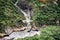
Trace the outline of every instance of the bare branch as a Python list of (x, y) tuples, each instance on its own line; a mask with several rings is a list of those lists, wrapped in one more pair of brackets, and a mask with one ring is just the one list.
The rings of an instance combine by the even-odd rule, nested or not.
[(15, 4), (13, 5), (16, 5), (17, 4), (19, 0), (17, 0)]
[(26, 12), (25, 12), (17, 6), (17, 4), (19, 0), (17, 0), (17, 2), (13, 5), (19, 9), (19, 11), (20, 11), (25, 15), (23, 16), (27, 16)]

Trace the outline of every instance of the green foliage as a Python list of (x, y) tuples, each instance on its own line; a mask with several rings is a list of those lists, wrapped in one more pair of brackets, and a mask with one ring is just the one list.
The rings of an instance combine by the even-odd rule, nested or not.
[[(54, 21), (59, 20), (60, 20), (60, 6), (57, 5), (53, 3), (49, 2), (44, 3), (40, 2), (37, 0), (27, 0), (29, 3), (30, 4), (32, 5), (33, 11), (32, 19), (35, 23), (40, 25), (40, 24), (44, 25), (42, 24), (50, 24), (55, 25), (57, 23)], [(23, 26), (23, 24), (22, 20), (25, 19), (23, 15), (14, 5), (14, 3), (18, 0), (0, 0), (0, 23), (3, 23), (1, 24), (7, 26), (11, 26), (15, 25), (15, 27), (18, 23), (21, 27), (22, 24)], [(22, 0), (20, 0), (20, 1), (21, 1)], [(22, 16), (23, 16), (23, 17), (22, 18)], [(19, 21), (21, 22), (18, 22)], [(52, 22), (51, 23), (51, 21), (52, 21)]]
[(1, 4), (0, 8), (1, 12), (0, 10), (0, 22), (2, 22), (3, 24), (3, 22), (8, 25), (13, 24), (13, 22), (17, 22), (15, 21), (20, 19), (21, 21), (23, 17), (21, 16), (23, 16), (17, 9), (14, 5), (12, 1), (8, 0), (0, 0), (0, 6)]
[(43, 29), (42, 28), (42, 33), (41, 38), (45, 38), (46, 39), (47, 38), (47, 40), (50, 40), (48, 38), (52, 38), (52, 39), (56, 40), (60, 40), (60, 27), (58, 26), (51, 26), (47, 27)]
[[(4, 30), (4, 27), (11, 26), (9, 27), (13, 26), (12, 27), (15, 25), (16, 27), (16, 25), (19, 20), (23, 20), (24, 18), (23, 14), (19, 11), (18, 10), (14, 5), (14, 4), (16, 0), (0, 0), (0, 23), (2, 23), (2, 26), (5, 25), (3, 28)], [(20, 27), (22, 25), (22, 21), (20, 26), (20, 24), (19, 23)], [(0, 27), (1, 28), (1, 24)], [(23, 16), (23, 17), (22, 18), (22, 16)], [(1, 30), (2, 29), (0, 29), (0, 30)]]
[(5, 27), (3, 26), (6, 26), (1, 23), (0, 24), (0, 31), (1, 33), (5, 31), (4, 30)]
[[(51, 25), (56, 25), (56, 20), (60, 20), (60, 6), (59, 6), (55, 4), (51, 1), (44, 3), (40, 2), (37, 0), (27, 0), (32, 4), (33, 8), (33, 12), (34, 10), (32, 18), (33, 19), (35, 23), (41, 25), (39, 24), (44, 25), (44, 24)], [(52, 22), (51, 23), (51, 21), (52, 21)]]
[(40, 30), (41, 32), (40, 36), (34, 35), (36, 36), (30, 37), (29, 37), (21, 39), (16, 39), (19, 40), (60, 40), (60, 26), (48, 26), (50, 27), (43, 28)]

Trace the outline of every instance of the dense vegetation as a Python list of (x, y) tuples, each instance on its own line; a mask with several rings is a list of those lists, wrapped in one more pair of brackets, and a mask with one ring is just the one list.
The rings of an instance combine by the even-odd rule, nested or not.
[[(23, 14), (20, 12), (18, 10), (14, 5), (14, 1), (16, 0), (12, 1), (14, 0), (0, 0), (0, 28), (0, 32), (3, 32), (1, 30), (4, 30), (4, 28), (9, 27), (15, 27), (20, 26), (16, 24), (18, 24), (21, 23), (20, 25), (22, 25), (22, 20), (23, 18), (24, 20), (24, 18)], [(19, 21), (19, 22), (18, 23), (18, 21)], [(23, 17), (22, 17), (22, 16), (23, 16)]]
[(60, 26), (48, 26), (50, 27), (43, 28), (39, 31), (43, 32), (39, 35), (41, 36), (36, 35), (32, 37), (29, 37), (21, 39), (16, 39), (19, 40), (60, 40)]
[[(41, 28), (40, 32), (41, 30), (41, 35), (40, 36), (36, 35), (32, 37), (29, 37), (21, 39), (16, 39), (19, 40), (60, 40), (60, 25), (59, 27), (60, 23), (60, 4), (59, 6), (60, 2), (59, 0), (58, 1), (54, 0), (44, 0), (46, 1), (42, 0), (25, 0), (29, 2), (26, 4), (30, 4), (32, 7), (33, 14), (32, 12), (31, 17), (32, 21), (33, 19), (32, 26), (33, 24), (38, 27), (39, 27), (43, 25), (56, 25), (54, 26), (50, 26), (43, 28)], [(17, 7), (14, 5), (17, 0), (0, 0), (0, 33), (3, 32), (5, 32), (5, 29), (9, 27), (23, 27), (25, 24), (21, 21), (25, 19), (23, 14), (19, 11)], [(19, 1), (21, 2), (22, 0)]]
[[(53, 2), (53, 0), (48, 1), (50, 0), (47, 1), (35, 0), (25, 0), (28, 1), (27, 5), (29, 3), (32, 7), (33, 8), (33, 12), (31, 18), (33, 21), (33, 23), (37, 24), (34, 26), (39, 25), (37, 26), (44, 25), (60, 25), (60, 9), (59, 0), (58, 2), (56, 1)], [(5, 28), (10, 27), (18, 27), (16, 26), (20, 27), (18, 26), (22, 27), (20, 26), (24, 25), (22, 21), (23, 20), (25, 19), (23, 15), (18, 9), (18, 7), (17, 9), (14, 5), (17, 0), (0, 0), (0, 32), (4, 31)], [(53, 3), (56, 2), (57, 2), (57, 4)], [(20, 1), (21, 1), (22, 0), (20, 0)]]
[[(33, 20), (40, 25), (40, 24), (45, 25), (43, 24), (48, 25), (59, 25), (60, 15), (60, 11), (59, 13), (60, 7), (60, 6), (59, 6), (55, 4), (51, 1), (47, 2), (46, 3), (35, 0), (34, 2), (33, 0), (34, 5), (35, 3), (34, 8), (35, 6), (34, 11), (35, 9), (34, 13), (35, 13), (33, 17)], [(57, 22), (58, 20), (58, 24)]]

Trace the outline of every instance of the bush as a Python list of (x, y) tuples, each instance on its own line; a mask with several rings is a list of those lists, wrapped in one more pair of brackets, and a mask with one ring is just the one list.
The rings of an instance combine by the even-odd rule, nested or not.
[(58, 26), (48, 26), (50, 27), (42, 28), (41, 31), (41, 35), (39, 36), (36, 35), (32, 37), (28, 37), (23, 39), (16, 39), (19, 40), (60, 40), (60, 27)]
[(0, 33), (4, 32), (5, 26), (4, 27), (3, 23), (0, 23)]
[(60, 27), (56, 26), (50, 26), (48, 27), (47, 27), (41, 30), (42, 32), (40, 39), (47, 40), (60, 40)]

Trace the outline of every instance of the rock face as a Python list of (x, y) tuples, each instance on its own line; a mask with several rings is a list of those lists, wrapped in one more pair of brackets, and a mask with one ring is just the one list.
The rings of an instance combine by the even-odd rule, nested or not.
[(29, 32), (23, 31), (19, 32), (14, 32), (9, 35), (9, 37), (4, 37), (7, 39), (11, 39), (15, 40), (19, 38), (22, 38), (29, 37), (33, 36), (37, 34), (40, 35), (40, 31), (31, 31)]

